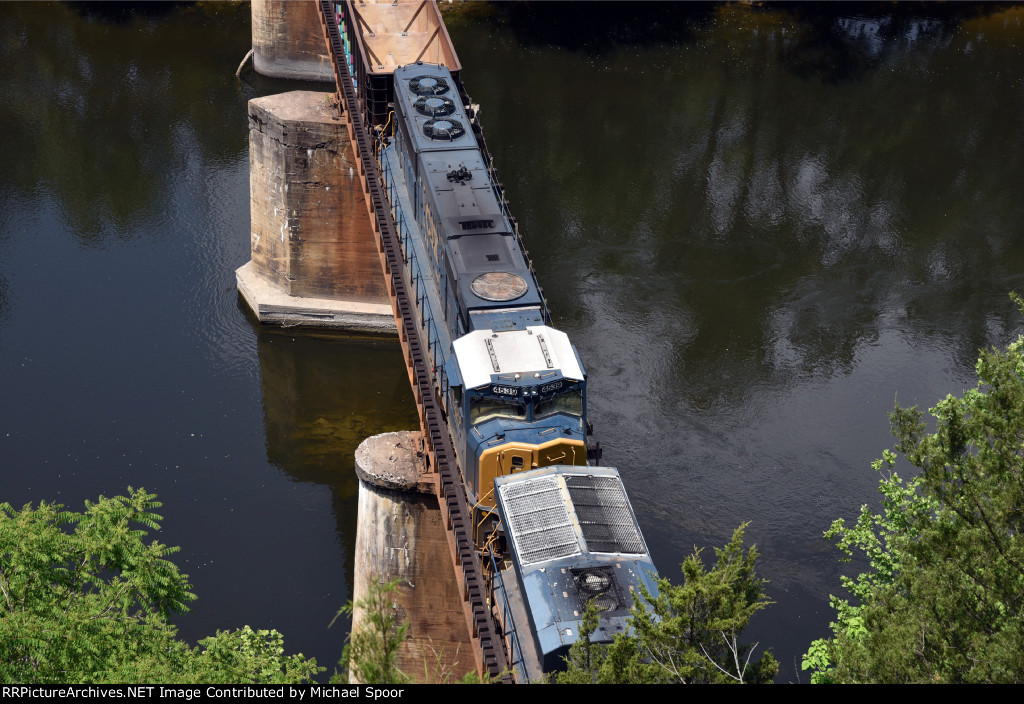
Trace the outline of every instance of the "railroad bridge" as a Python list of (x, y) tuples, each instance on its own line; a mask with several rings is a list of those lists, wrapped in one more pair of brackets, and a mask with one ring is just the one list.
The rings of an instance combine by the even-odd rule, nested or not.
[[(336, 89), (330, 102), (312, 94), (305, 105), (290, 105), (288, 94), (260, 99), (250, 105), (253, 214), (252, 260), (237, 271), (239, 290), (262, 322), (290, 325), (323, 325), (367, 332), (397, 331), (422, 426), (419, 486), (437, 496), (478, 673), (511, 681), (512, 663), (488, 602), (485, 575), (473, 540), (470, 510), (431, 372), (424, 331), (416, 324), (409, 287), (416, 284), (403, 275), (403, 253), (376, 155), (375, 128), (387, 120), (393, 69), (419, 61), (445, 65), (454, 73), (464, 105), (471, 103), (457, 74), (461, 68), (436, 4), (431, 0), (401, 0), (384, 2), (309, 0), (303, 3), (257, 0), (253, 4), (253, 63), (259, 73), (283, 78), (332, 79)], [(356, 192), (340, 179), (358, 179), (366, 210), (338, 191)], [(476, 115), (472, 125), (493, 176), (493, 168)], [(309, 112), (312, 98), (317, 120), (291, 120), (290, 112)], [(325, 211), (323, 190), (337, 189)], [(311, 22), (319, 22), (319, 32), (310, 33)], [(353, 154), (345, 154), (344, 142), (351, 144)], [(298, 184), (293, 174), (306, 173)], [(499, 191), (502, 208), (508, 207)]]
[[(404, 225), (394, 221), (401, 209), (389, 202), (380, 160), (394, 99), (394, 70), (418, 63), (442, 65), (450, 72), (480, 155), (493, 196), (492, 212), (508, 223), (503, 232), (523, 262), (520, 269), (535, 285), (533, 322), (521, 334), (534, 330), (551, 374), (558, 374), (544, 338), (564, 334), (546, 327), (547, 306), (487, 148), (478, 114), (461, 81), (460, 65), (436, 4), (431, 0), (308, 0), (303, 3), (253, 0), (254, 65), (262, 72), (283, 77), (333, 78), (333, 95), (294, 92), (249, 102), (252, 212), (252, 260), (237, 271), (239, 290), (262, 322), (397, 332), (421, 423), (415, 456), (420, 458), (410, 485), (436, 496), (449, 550), (458, 596), (437, 601), (460, 601), (478, 673), (495, 679), (527, 681), (555, 662), (539, 663), (567, 646), (584, 603), (597, 594), (620, 593), (619, 580), (647, 580), (653, 570), (617, 474), (594, 469), (574, 480), (573, 508), (561, 508), (563, 519), (533, 505), (499, 510), (511, 518), (503, 525), (508, 537), (521, 512), (539, 527), (553, 520), (579, 539), (576, 565), (549, 563), (550, 583), (532, 598), (545, 598), (547, 588), (564, 596), (564, 604), (542, 609), (565, 614), (528, 637), (531, 645), (547, 638), (545, 648), (520, 648), (515, 622), (526, 628), (531, 621), (522, 610), (526, 587), (506, 584), (497, 565), (479, 551), (481, 526), (495, 516), (482, 497), (471, 507), (454, 450), (433, 365), (441, 339), (431, 318), (419, 314), (417, 295), (427, 287), (415, 277), (430, 276), (403, 247)], [(585, 441), (582, 363), (566, 339), (562, 354), (580, 386), (549, 394), (577, 395), (579, 410), (561, 409), (543, 418), (575, 417), (578, 427), (563, 427), (567, 439), (544, 439), (545, 457), (531, 455), (534, 468), (554, 464), (581, 465)], [(391, 481), (364, 469), (357, 450), (361, 514), (367, 484), (390, 488)], [(377, 522), (396, 505), (383, 492), (359, 523)], [(522, 479), (494, 476), (493, 504), (505, 481), (534, 481), (523, 471)], [(609, 611), (609, 620), (628, 606), (621, 593)], [(594, 565), (588, 543), (600, 544), (603, 564)], [(311, 20), (319, 24), (320, 49), (309, 35)], [(560, 381), (534, 387), (533, 394), (563, 387)], [(496, 373), (499, 368), (490, 336), (486, 344)], [(518, 395), (520, 390), (501, 384), (494, 393)], [(600, 458), (600, 446), (586, 449), (586, 458)], [(513, 467), (524, 467), (524, 456), (509, 457)], [(445, 633), (458, 629), (454, 615)], [(560, 547), (543, 559), (558, 560)], [(289, 26), (297, 31), (298, 39), (289, 38)], [(367, 554), (379, 547), (366, 542)], [(524, 286), (526, 279), (508, 274)], [(540, 434), (556, 432), (553, 424)], [(504, 441), (503, 429), (493, 441)]]
[[(448, 533), (450, 551), (465, 610), (479, 670), (494, 678), (509, 670), (509, 660), (488, 602), (484, 573), (472, 537), (471, 515), (463, 487), (450, 437), (432, 379), (424, 331), (416, 325), (412, 309), (412, 295), (404, 276), (401, 245), (375, 152), (371, 130), (386, 119), (391, 87), (391, 73), (397, 66), (426, 58), (458, 72), (460, 67), (434, 2), (374, 4), (362, 4), (360, 8), (327, 0), (319, 0), (319, 13), (337, 88), (338, 104), (344, 116), (352, 144), (357, 147), (357, 163), (372, 227), (376, 236), (380, 260), (420, 418), (427, 479), (433, 482)], [(467, 104), (469, 100), (459, 80), (459, 90)], [(474, 127), (483, 145), (478, 119)], [(391, 27), (390, 33), (374, 29)], [(365, 17), (374, 11), (377, 17)]]

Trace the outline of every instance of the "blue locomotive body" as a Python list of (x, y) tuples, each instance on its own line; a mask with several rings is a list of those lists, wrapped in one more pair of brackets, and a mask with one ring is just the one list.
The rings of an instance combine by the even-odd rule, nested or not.
[[(515, 580), (510, 566), (494, 569), (503, 602), (529, 612), (516, 622), (533, 624), (537, 637), (530, 642), (539, 664), (521, 676), (532, 679), (539, 670), (556, 669), (579, 627), (581, 601), (556, 597), (570, 589), (557, 586), (555, 567), (565, 579), (612, 585), (616, 594), (615, 611), (604, 615), (597, 640), (623, 628), (634, 588), (640, 581), (654, 591), (654, 570), (615, 469), (586, 467), (586, 376), (580, 356), (566, 334), (549, 326), (548, 308), (478, 143), (470, 117), (450, 73), (442, 66), (418, 63), (394, 70), (394, 113), (379, 150), (381, 171), (400, 238), (408, 285), (433, 368), (435, 384), (445, 412), (469, 501), (477, 546), (507, 545), (502, 563), (515, 565)], [(524, 551), (508, 544), (514, 539), (497, 501), (500, 483), (535, 475), (564, 482), (607, 484), (613, 476), (637, 538), (621, 551), (622, 544), (602, 550), (589, 544), (596, 534), (578, 535), (577, 550), (558, 555), (550, 565), (522, 559)], [(574, 504), (586, 492), (573, 494), (566, 515), (578, 516)], [(534, 541), (559, 540), (559, 535), (542, 533)]]
[(379, 159), (400, 235), (418, 311), (470, 501), (486, 509), (494, 508), (493, 479), (498, 476), (551, 464), (586, 464), (585, 419), (586, 376), (579, 355), (564, 333), (548, 326), (550, 313), (493, 183), (456, 86), (447, 68), (417, 63), (394, 71), (394, 134)]

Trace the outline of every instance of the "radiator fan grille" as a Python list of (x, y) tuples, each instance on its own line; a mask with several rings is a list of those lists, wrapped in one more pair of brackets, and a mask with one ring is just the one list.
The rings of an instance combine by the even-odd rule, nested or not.
[(645, 554), (643, 543), (622, 484), (617, 478), (578, 475), (566, 477), (566, 482), (588, 549), (593, 552), (636, 554)]
[(442, 95), (449, 91), (449, 85), (446, 79), (438, 77), (422, 75), (414, 78), (410, 80), (409, 87), (414, 94), (422, 96), (431, 96)]
[(429, 138), (433, 140), (446, 141), (455, 141), (465, 134), (465, 129), (459, 121), (450, 118), (438, 119), (434, 118), (429, 120), (424, 123), (423, 130), (424, 134)]
[(456, 105), (449, 97), (423, 96), (414, 101), (414, 108), (422, 115), (430, 117), (441, 117), (450, 115), (456, 112)]
[(505, 505), (505, 520), (523, 565), (571, 556), (579, 553), (579, 544), (557, 480), (549, 476), (510, 485), (501, 490)]

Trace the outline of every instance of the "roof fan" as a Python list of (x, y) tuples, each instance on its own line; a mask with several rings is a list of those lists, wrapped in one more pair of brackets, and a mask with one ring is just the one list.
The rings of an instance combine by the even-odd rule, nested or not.
[(414, 104), (415, 109), (422, 115), (429, 117), (441, 117), (453, 114), (456, 110), (456, 105), (449, 97), (423, 96), (417, 99)]
[(577, 587), (583, 595), (596, 596), (602, 594), (610, 589), (612, 584), (612, 580), (611, 576), (602, 570), (594, 569), (583, 569), (578, 571), (574, 571), (574, 577)]
[(410, 90), (416, 95), (423, 96), (432, 96), (441, 95), (448, 92), (449, 88), (448, 82), (443, 78), (424, 75), (410, 79), (409, 86)]
[(434, 118), (425, 122), (423, 126), (423, 131), (426, 136), (432, 140), (447, 141), (454, 141), (460, 138), (467, 132), (459, 121), (449, 118), (444, 118), (440, 119)]
[(587, 568), (570, 568), (571, 575), (579, 597), (583, 604), (592, 601), (600, 608), (611, 611), (617, 611), (626, 607), (616, 582), (616, 578), (612, 570), (607, 567), (591, 567)]

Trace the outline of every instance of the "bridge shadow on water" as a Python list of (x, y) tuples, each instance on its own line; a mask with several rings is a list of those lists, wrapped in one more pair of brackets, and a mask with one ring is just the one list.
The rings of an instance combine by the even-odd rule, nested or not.
[[(400, 349), (395, 339), (359, 337), (257, 326), (256, 331), (268, 461), (297, 482), (330, 487), (333, 514), (337, 523), (337, 540), (345, 556), (346, 584), (354, 584), (352, 575), (357, 519), (358, 481), (354, 469), (354, 451), (365, 438), (384, 432), (417, 429), (419, 424)], [(342, 618), (336, 627), (339, 633), (347, 632), (347, 620)]]

